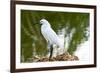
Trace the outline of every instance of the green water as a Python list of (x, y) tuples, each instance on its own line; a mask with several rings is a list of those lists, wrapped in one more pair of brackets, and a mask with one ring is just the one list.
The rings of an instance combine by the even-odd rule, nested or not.
[(47, 52), (47, 44), (41, 33), (40, 29), (41, 27), (39, 21), (43, 18), (44, 18), (49, 21), (52, 27), (57, 34), (59, 29), (60, 30), (64, 28), (65, 30), (65, 37), (66, 37), (70, 34), (73, 29), (75, 29), (75, 33), (74, 31), (72, 38), (69, 42), (68, 45), (68, 49), (67, 51), (71, 54), (73, 54), (76, 50), (78, 45), (79, 45), (85, 41), (87, 41), (89, 36), (86, 32), (87, 32), (87, 28), (89, 27), (89, 13), (83, 13), (67, 12), (59, 12), (43, 11), (39, 11), (25, 10), (21, 10), (21, 29), (20, 27), (21, 31), (21, 61), (24, 62), (25, 62), (29, 59), (27, 58), (31, 58), (34, 56), (32, 55), (45, 56)]

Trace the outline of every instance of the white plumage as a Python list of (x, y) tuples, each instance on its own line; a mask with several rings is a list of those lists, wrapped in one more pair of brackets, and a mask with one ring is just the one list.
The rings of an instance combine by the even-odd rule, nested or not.
[(49, 44), (50, 46), (55, 44), (57, 46), (60, 48), (63, 48), (63, 44), (61, 42), (60, 38), (58, 36), (51, 27), (50, 23), (45, 19), (41, 19), (40, 21), (41, 27), (41, 32), (44, 37)]

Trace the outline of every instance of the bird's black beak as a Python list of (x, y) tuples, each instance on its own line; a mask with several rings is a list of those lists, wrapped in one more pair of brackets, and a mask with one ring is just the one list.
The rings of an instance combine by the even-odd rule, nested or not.
[(38, 23), (41, 24), (42, 26), (42, 23)]

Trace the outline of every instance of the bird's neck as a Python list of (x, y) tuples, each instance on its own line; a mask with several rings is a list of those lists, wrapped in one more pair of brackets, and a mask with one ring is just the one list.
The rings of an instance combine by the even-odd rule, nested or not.
[(48, 23), (43, 25), (46, 27), (50, 27), (52, 26)]

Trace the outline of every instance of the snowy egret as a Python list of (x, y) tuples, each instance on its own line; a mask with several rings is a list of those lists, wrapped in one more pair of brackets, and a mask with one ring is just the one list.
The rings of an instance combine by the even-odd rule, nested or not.
[(49, 49), (48, 47), (48, 49), (50, 53), (49, 60), (52, 56), (53, 50), (53, 45), (55, 45), (60, 48), (63, 48), (63, 45), (60, 39), (53, 29), (52, 29), (50, 24), (46, 19), (42, 19), (40, 20), (41, 28), (41, 32), (43, 36), (46, 40), (48, 44)]

